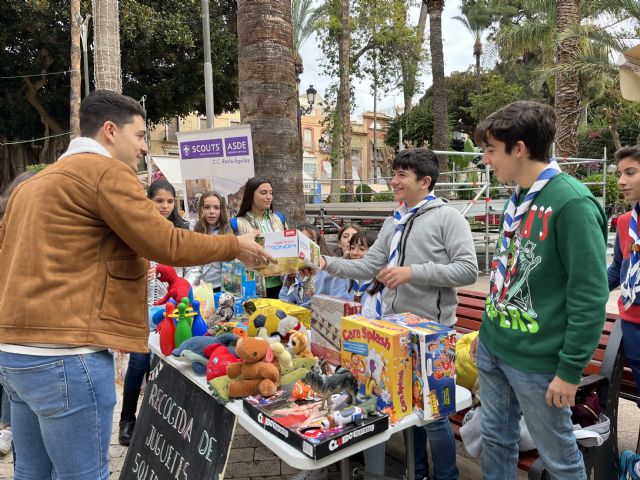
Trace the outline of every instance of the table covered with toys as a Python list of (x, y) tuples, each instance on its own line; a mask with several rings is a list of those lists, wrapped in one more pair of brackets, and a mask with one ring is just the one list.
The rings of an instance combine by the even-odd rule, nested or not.
[[(237, 417), (237, 421), (290, 466), (305, 470), (317, 469), (339, 461), (348, 462), (349, 456), (389, 439), (393, 433), (446, 416), (471, 405), (471, 392), (455, 384), (455, 330), (408, 313), (388, 316), (381, 319), (370, 319), (360, 315), (360, 304), (323, 295), (313, 296), (311, 309), (275, 300), (257, 297), (259, 286), (255, 273), (236, 261), (223, 264), (222, 292), (214, 294), (210, 286), (202, 285), (191, 290), (182, 298), (166, 298), (166, 303), (150, 309), (150, 322), (154, 328), (149, 341), (151, 351), (181, 373)], [(302, 267), (317, 267), (318, 255), (311, 252), (316, 245), (303, 246), (297, 244), (289, 257), (280, 257), (278, 270), (272, 266), (268, 274), (285, 275), (296, 272)], [(408, 445), (408, 466), (413, 464), (413, 447)], [(348, 465), (342, 465), (343, 478), (348, 478)], [(410, 479), (414, 468), (408, 468)]]

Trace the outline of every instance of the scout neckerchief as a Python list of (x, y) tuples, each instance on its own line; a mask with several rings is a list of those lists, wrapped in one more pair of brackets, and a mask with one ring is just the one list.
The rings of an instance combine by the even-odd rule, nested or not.
[[(405, 227), (411, 218), (426, 204), (437, 198), (431, 194), (427, 196), (415, 206), (410, 209), (403, 202), (400, 207), (393, 213), (395, 232), (392, 238), (388, 260), (387, 268), (391, 268), (397, 266), (400, 254), (400, 241)], [(382, 296), (382, 290), (373, 296), (376, 303), (375, 310), (379, 319), (383, 313)]]
[(511, 272), (513, 272), (517, 262), (518, 252), (515, 252), (513, 238), (516, 234), (522, 220), (537, 195), (551, 179), (561, 172), (559, 165), (555, 159), (551, 159), (549, 166), (543, 170), (527, 193), (522, 203), (517, 205), (518, 200), (522, 187), (518, 185), (512, 195), (505, 211), (500, 241), (493, 258), (493, 266), (490, 277), (490, 299), (498, 311), (505, 311), (505, 303), (511, 279)]
[(625, 279), (621, 286), (621, 295), (625, 311), (634, 303), (639, 286), (638, 281), (640, 277), (638, 274), (640, 267), (640, 238), (638, 234), (638, 214), (640, 211), (640, 202), (635, 202), (632, 211), (628, 232), (633, 242), (631, 249), (628, 268)]
[(300, 274), (296, 274), (295, 278), (292, 284), (288, 290), (288, 296), (292, 297), (294, 293), (299, 299), (300, 303), (304, 303), (305, 287), (305, 279)]

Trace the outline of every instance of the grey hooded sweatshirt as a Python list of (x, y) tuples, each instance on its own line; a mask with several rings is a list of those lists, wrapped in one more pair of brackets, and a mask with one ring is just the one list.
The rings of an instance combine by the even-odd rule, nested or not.
[[(475, 248), (468, 221), (454, 208), (439, 198), (424, 205), (407, 223), (401, 236), (398, 266), (411, 266), (412, 278), (409, 283), (401, 285), (396, 289), (384, 288), (383, 293), (383, 315), (409, 312), (448, 326), (456, 324), (457, 293), (455, 288), (471, 284), (476, 281), (478, 270)], [(369, 280), (387, 265), (392, 240), (395, 230), (393, 216), (385, 220), (377, 240), (363, 259), (354, 260), (326, 257), (325, 271), (333, 276), (358, 280)]]

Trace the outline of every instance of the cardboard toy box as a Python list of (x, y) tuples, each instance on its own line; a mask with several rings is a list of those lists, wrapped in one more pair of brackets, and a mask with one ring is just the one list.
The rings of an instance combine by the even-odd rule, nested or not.
[(411, 333), (407, 328), (380, 320), (369, 319), (360, 315), (354, 315), (342, 318), (341, 331), (342, 346), (341, 351), (342, 365), (350, 369), (358, 381), (360, 394), (367, 395), (375, 394), (378, 398), (377, 406), (379, 411), (390, 408), (396, 420), (412, 413), (411, 387), (412, 381), (411, 375), (410, 350)]
[(341, 323), (342, 317), (357, 314), (361, 312), (361, 304), (356, 302), (348, 301), (338, 298), (320, 294), (312, 297), (311, 304), (311, 352), (316, 356), (326, 360), (331, 366), (337, 366), (341, 364)]
[(255, 272), (247, 268), (240, 261), (232, 261), (228, 262), (223, 262), (221, 267), (222, 271), (222, 282), (221, 291), (230, 293), (237, 297), (252, 298), (257, 296), (257, 282)]
[(326, 430), (315, 426), (327, 415), (320, 408), (322, 400), (299, 402), (291, 401), (287, 395), (275, 400), (247, 397), (242, 400), (245, 412), (263, 428), (285, 442), (314, 460), (319, 460), (341, 450), (384, 431), (388, 429), (389, 419), (387, 415), (375, 414), (362, 419), (357, 423), (348, 424), (342, 427), (336, 427)]
[(284, 275), (292, 273), (297, 273), (300, 268), (313, 268), (318, 269), (320, 265), (320, 249), (318, 245), (312, 241), (301, 232), (297, 230), (284, 230), (286, 231), (261, 233), (263, 234), (255, 239), (264, 245), (265, 250), (278, 260), (278, 264), (271, 264), (253, 268), (263, 276), (271, 276)]
[(412, 334), (411, 346), (412, 370), (412, 393), (414, 410), (419, 417), (428, 420), (450, 415), (456, 412), (455, 389), (455, 352), (456, 334), (454, 329), (439, 324), (409, 313), (384, 316), (382, 319), (410, 329)]

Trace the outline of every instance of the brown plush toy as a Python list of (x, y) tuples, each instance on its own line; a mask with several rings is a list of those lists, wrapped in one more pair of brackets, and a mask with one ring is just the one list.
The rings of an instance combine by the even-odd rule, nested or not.
[(229, 397), (236, 398), (255, 395), (259, 393), (266, 397), (273, 395), (277, 391), (280, 374), (278, 366), (273, 364), (274, 354), (268, 342), (260, 337), (245, 337), (239, 339), (236, 349), (237, 355), (243, 362), (228, 365), (227, 374), (231, 380), (229, 384)]

